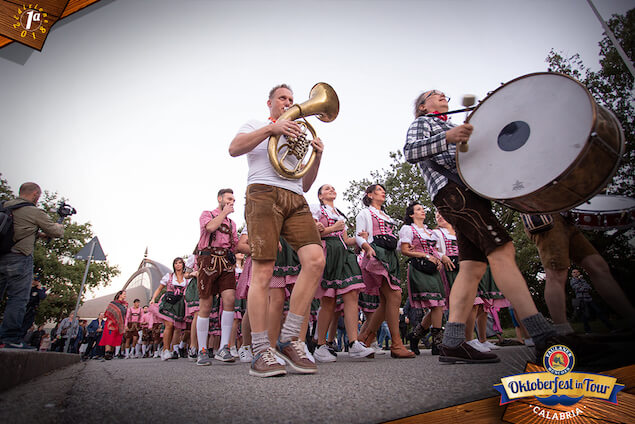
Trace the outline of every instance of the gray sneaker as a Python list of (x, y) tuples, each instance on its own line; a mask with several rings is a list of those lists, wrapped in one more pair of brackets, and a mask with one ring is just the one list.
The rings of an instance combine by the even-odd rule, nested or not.
[(215, 354), (214, 359), (224, 362), (228, 363), (232, 363), (235, 362), (235, 358), (232, 355), (229, 349), (228, 345), (225, 345)]
[(197, 365), (202, 366), (208, 366), (212, 364), (212, 361), (208, 354), (207, 349), (201, 349), (197, 356)]

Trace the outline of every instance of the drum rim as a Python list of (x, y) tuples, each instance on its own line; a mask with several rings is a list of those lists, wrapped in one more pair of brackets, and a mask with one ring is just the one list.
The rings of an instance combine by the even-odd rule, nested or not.
[[(531, 73), (517, 77), (503, 84), (488, 94), (469, 114), (465, 122), (469, 123), (472, 117), (485, 102), (489, 98), (506, 86), (512, 83), (522, 79), (534, 76), (547, 75), (552, 75), (561, 76), (567, 78), (583, 88), (590, 102), (592, 111), (591, 130), (587, 137), (587, 141), (591, 138), (597, 123), (598, 117), (598, 108), (602, 108), (608, 111), (611, 118), (615, 123), (622, 140), (620, 147), (619, 157), (622, 157), (625, 147), (624, 136), (622, 127), (619, 121), (610, 110), (598, 104), (591, 94), (588, 88), (576, 79), (568, 75), (557, 72), (543, 72)], [(530, 193), (515, 198), (505, 199), (495, 198), (484, 194), (474, 189), (464, 178), (460, 168), (459, 161), (460, 149), (457, 148), (455, 154), (455, 162), (459, 176), (465, 185), (472, 191), (478, 195), (489, 200), (495, 201), (509, 208), (526, 213), (536, 213), (536, 211), (525, 211), (509, 204), (509, 200), (530, 198), (550, 186), (547, 184)], [(606, 180), (592, 193), (578, 203), (565, 208), (547, 211), (542, 211), (542, 213), (557, 213), (570, 210), (584, 203), (601, 192), (614, 176), (620, 164), (620, 160), (618, 160)], [(591, 143), (586, 142), (584, 146), (571, 164), (562, 172), (552, 180), (551, 184), (560, 180), (565, 177), (574, 170), (579, 160), (585, 156), (591, 148)]]

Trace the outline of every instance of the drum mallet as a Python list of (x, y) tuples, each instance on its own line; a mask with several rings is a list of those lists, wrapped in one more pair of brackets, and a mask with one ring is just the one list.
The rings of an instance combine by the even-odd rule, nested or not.
[[(473, 105), (474, 105), (476, 101), (476, 96), (474, 95), (468, 94), (463, 96), (462, 100), (462, 104), (465, 108), (469, 108)], [(461, 142), (458, 147), (460, 152), (466, 152), (470, 149), (469, 148), (468, 144), (465, 142)], [(470, 111), (467, 111), (465, 116), (466, 120)]]

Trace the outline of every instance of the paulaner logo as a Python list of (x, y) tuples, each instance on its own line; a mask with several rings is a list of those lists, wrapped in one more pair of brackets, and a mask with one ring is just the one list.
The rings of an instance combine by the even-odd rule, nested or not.
[(617, 393), (625, 387), (616, 383), (616, 378), (598, 374), (572, 372), (575, 362), (575, 358), (572, 351), (565, 345), (554, 345), (547, 350), (543, 358), (543, 363), (547, 372), (528, 373), (509, 376), (501, 379), (501, 384), (494, 385), (494, 389), (501, 393), (500, 406), (522, 398), (535, 397), (541, 404), (552, 406), (558, 404), (565, 406), (570, 406), (575, 404), (585, 397), (601, 399), (617, 405)]

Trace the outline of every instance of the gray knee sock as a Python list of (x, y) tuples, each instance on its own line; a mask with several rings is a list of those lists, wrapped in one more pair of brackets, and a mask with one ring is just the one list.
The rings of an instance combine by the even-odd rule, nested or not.
[(554, 328), (546, 319), (541, 313), (537, 313), (537, 314), (527, 317), (521, 320), (526, 329), (530, 336), (533, 340), (536, 345), (541, 345), (545, 343), (546, 339), (557, 334)]
[(443, 345), (453, 348), (461, 344), (465, 339), (465, 331), (466, 325), (465, 323), (447, 322), (445, 328), (443, 339)]
[(270, 344), (268, 336), (268, 332), (266, 330), (262, 332), (251, 332), (252, 340), (252, 351), (254, 356), (266, 350), (270, 347)]
[(280, 337), (280, 342), (287, 342), (295, 338), (298, 338), (304, 318), (304, 316), (294, 314), (289, 312), (281, 330)]

